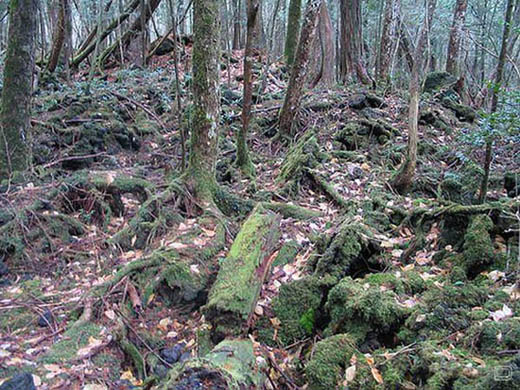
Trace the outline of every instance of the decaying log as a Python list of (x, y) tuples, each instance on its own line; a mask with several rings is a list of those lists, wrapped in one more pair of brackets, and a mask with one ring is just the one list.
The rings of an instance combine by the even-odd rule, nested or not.
[(243, 225), (234, 242), (228, 255), (222, 263), (216, 280), (210, 291), (205, 311), (207, 317), (213, 326), (213, 339), (220, 340), (225, 337), (239, 335), (248, 325), (263, 283), (270, 271), (272, 263), (276, 255), (275, 251), (280, 234), (279, 227), (279, 216), (262, 208), (261, 206), (257, 206)]

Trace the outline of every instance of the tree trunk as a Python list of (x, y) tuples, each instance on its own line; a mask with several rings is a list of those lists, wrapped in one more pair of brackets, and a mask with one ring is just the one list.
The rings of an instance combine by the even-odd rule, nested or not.
[(193, 17), (194, 41), (192, 53), (193, 79), (192, 89), (193, 95), (191, 146), (188, 169), (186, 173), (187, 184), (199, 200), (206, 202), (212, 201), (216, 185), (215, 175), (216, 171), (216, 162), (218, 151), (218, 135), (220, 111), (220, 20), (219, 16), (220, 4), (218, 0), (193, 0)]
[(362, 25), (361, 4), (361, 0), (340, 0), (340, 12), (341, 16), (340, 31), (340, 67), (339, 72), (341, 81), (345, 83), (351, 74), (354, 74), (360, 82), (366, 85), (370, 85), (372, 81), (369, 76), (363, 60), (363, 48)]
[(285, 54), (286, 61), (288, 66), (292, 65), (294, 61), (295, 53), (297, 49), (298, 41), (298, 36), (300, 28), (301, 10), (301, 0), (290, 0), (289, 6), (286, 37), (284, 54)]
[(335, 82), (335, 52), (333, 36), (333, 29), (330, 16), (326, 2), (322, 2), (319, 15), (318, 24), (320, 55), (320, 65), (318, 73), (311, 84), (311, 88), (315, 87), (316, 85), (320, 83), (328, 87), (332, 86)]
[(271, 266), (276, 254), (275, 250), (278, 244), (280, 233), (279, 227), (280, 219), (277, 215), (258, 206), (252, 212), (236, 237), (226, 258), (221, 264), (216, 280), (209, 293), (208, 302), (204, 308), (207, 318), (212, 324), (213, 339), (219, 341), (226, 337), (235, 337), (244, 334), (249, 327), (256, 303), (262, 286), (271, 269)]
[[(507, 50), (511, 31), (511, 26), (514, 4), (514, 0), (508, 0), (507, 4), (501, 48), (498, 61), (494, 85), (491, 88), (492, 97), (490, 110), (491, 114), (497, 111), (500, 88), (502, 83), (507, 54)], [(490, 170), (493, 154), (493, 140), (492, 135), (488, 135), (486, 141), (486, 151), (484, 165), (484, 176), (481, 183), (479, 198), (480, 203), (484, 202), (487, 194)]]
[(309, 61), (310, 52), (316, 31), (317, 19), (320, 9), (322, 0), (309, 0), (305, 13), (304, 19), (294, 63), (291, 70), (291, 74), (283, 106), (280, 113), (279, 124), (279, 131), (282, 136), (289, 136), (293, 135), (294, 123), (300, 104), (306, 77), (307, 65)]
[(259, 4), (258, 0), (248, 0), (248, 15), (246, 37), (246, 44), (244, 58), (243, 96), (242, 117), (242, 126), (237, 135), (237, 165), (245, 175), (252, 177), (254, 174), (254, 166), (250, 159), (247, 144), (247, 136), (251, 113), (252, 99), (253, 90), (252, 73), (253, 45), (258, 30), (255, 28), (257, 16), (259, 11)]
[(53, 73), (57, 67), (65, 40), (66, 26), (66, 10), (68, 7), (68, 0), (60, 0), (59, 5), (58, 15), (56, 25), (53, 36), (53, 42), (50, 57), (46, 69), (49, 73)]
[(418, 129), (419, 108), (421, 84), (421, 76), (424, 66), (425, 49), (429, 38), (429, 34), (437, 0), (428, 0), (427, 8), (423, 25), (420, 30), (418, 40), (414, 54), (409, 91), (410, 95), (410, 100), (408, 120), (408, 142), (405, 160), (399, 170), (392, 182), (392, 186), (400, 193), (405, 193), (409, 191), (414, 179), (417, 161)]
[(388, 81), (388, 79), (396, 44), (398, 39), (397, 35), (400, 10), (401, 5), (399, 0), (386, 0), (385, 5), (383, 23), (383, 30), (382, 28), (379, 56), (376, 72), (378, 80)]
[(26, 169), (30, 161), (29, 133), (30, 129), (31, 101), (33, 82), (33, 75), (35, 63), (35, 42), (37, 27), (37, 0), (10, 0), (9, 19), (8, 46), (4, 70), (4, 79), (1, 99), (0, 120), (0, 180), (8, 177), (15, 171), (20, 171)]
[(232, 49), (235, 50), (239, 50), (240, 48), (241, 36), (240, 15), (241, 1), (239, 0), (233, 0), (233, 38)]
[(447, 72), (457, 76), (459, 75), (459, 55), (464, 24), (466, 16), (466, 12), (468, 1), (466, 0), (457, 0), (455, 7), (453, 21), (450, 33), (447, 57), (446, 70)]

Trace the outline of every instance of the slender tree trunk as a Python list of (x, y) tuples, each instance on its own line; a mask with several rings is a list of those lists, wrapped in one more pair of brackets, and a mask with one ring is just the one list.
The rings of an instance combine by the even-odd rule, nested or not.
[[(511, 31), (511, 26), (514, 4), (514, 0), (508, 0), (505, 17), (505, 21), (502, 40), (495, 78), (495, 85), (491, 87), (492, 97), (490, 111), (492, 113), (497, 112), (500, 88), (502, 83), (507, 54), (507, 50)], [(481, 183), (479, 198), (480, 203), (484, 202), (487, 194), (490, 170), (493, 154), (493, 140), (492, 135), (488, 135), (486, 142), (486, 149), (484, 165), (484, 176)]]
[(240, 50), (241, 34), (240, 16), (241, 14), (240, 10), (241, 6), (241, 1), (239, 0), (233, 0), (233, 40), (232, 49), (235, 50)]
[(362, 15), (361, 14), (361, 0), (340, 0), (340, 12), (341, 16), (340, 31), (340, 80), (345, 83), (351, 74), (356, 76), (361, 83), (368, 85), (373, 83), (366, 69), (363, 59)]
[(244, 60), (243, 102), (242, 113), (242, 126), (237, 135), (237, 165), (246, 176), (254, 176), (254, 166), (250, 159), (247, 144), (247, 136), (251, 113), (253, 88), (252, 73), (253, 45), (258, 31), (255, 27), (259, 9), (259, 4), (258, 0), (248, 0), (248, 14), (247, 21), (246, 42)]
[(301, 8), (301, 0), (290, 0), (288, 14), (287, 29), (285, 45), (285, 54), (287, 65), (291, 66), (293, 64), (296, 50), (297, 50), (298, 40), (298, 35), (300, 30)]
[(468, 0), (457, 0), (455, 7), (453, 21), (450, 33), (447, 56), (446, 71), (454, 75), (459, 75), (460, 47), (461, 45), (463, 29), (465, 22)]
[(33, 85), (33, 76), (35, 60), (35, 42), (37, 27), (37, 0), (10, 0), (9, 19), (8, 46), (5, 63), (3, 88), (1, 98), (0, 121), (0, 180), (8, 177), (15, 171), (25, 170), (30, 162), (30, 150), (29, 139), (32, 89)]
[(398, 26), (400, 10), (401, 5), (399, 0), (386, 0), (385, 3), (384, 15), (379, 54), (379, 58), (377, 62), (377, 67), (376, 72), (378, 80), (382, 80), (384, 81), (388, 80), (394, 51), (397, 42)]
[(189, 159), (189, 164), (186, 177), (188, 186), (197, 198), (204, 202), (211, 202), (216, 186), (215, 174), (216, 170), (216, 162), (218, 151), (218, 135), (220, 111), (220, 20), (219, 16), (220, 4), (219, 0), (193, 0), (193, 27), (194, 31), (193, 58), (193, 101), (191, 147)]
[(68, 0), (60, 0), (57, 20), (53, 38), (53, 42), (50, 57), (46, 69), (49, 73), (53, 73), (58, 65), (63, 48), (67, 39), (67, 32), (69, 29), (67, 28), (68, 22), (68, 16), (70, 16)]
[(414, 54), (409, 91), (410, 95), (410, 100), (408, 120), (408, 142), (405, 160), (399, 170), (392, 182), (392, 186), (401, 193), (408, 192), (413, 182), (415, 174), (417, 162), (418, 130), (419, 104), (420, 100), (421, 80), (421, 76), (424, 66), (425, 51), (429, 38), (429, 34), (437, 0), (428, 0), (427, 8), (423, 25), (420, 30), (418, 40)]
[(322, 0), (309, 0), (305, 13), (301, 32), (294, 62), (291, 71), (291, 75), (284, 102), (280, 113), (279, 124), (279, 131), (281, 135), (287, 137), (293, 135), (294, 125), (297, 113), (299, 109), (305, 81), (310, 52), (315, 34), (318, 16), (320, 9)]

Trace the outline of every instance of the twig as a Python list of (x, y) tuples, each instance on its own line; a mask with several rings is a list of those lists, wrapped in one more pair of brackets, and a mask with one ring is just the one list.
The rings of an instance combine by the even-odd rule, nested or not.
[(127, 96), (120, 94), (116, 92), (110, 91), (109, 93), (116, 97), (121, 99), (125, 99), (129, 101), (137, 106), (141, 108), (147, 113), (155, 120), (156, 120), (163, 129), (163, 130), (167, 130), (165, 126), (157, 115), (152, 111), (148, 108), (142, 104)]

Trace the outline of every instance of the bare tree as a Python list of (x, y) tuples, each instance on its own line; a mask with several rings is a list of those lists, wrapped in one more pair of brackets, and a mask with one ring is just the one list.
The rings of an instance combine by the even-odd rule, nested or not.
[(450, 33), (447, 56), (446, 71), (454, 75), (458, 75), (459, 71), (459, 66), (460, 48), (462, 39), (463, 29), (465, 21), (468, 2), (467, 0), (457, 0), (455, 5), (453, 21)]
[(413, 57), (413, 63), (409, 89), (410, 99), (408, 117), (408, 141), (405, 159), (400, 168), (397, 174), (392, 181), (392, 186), (398, 191), (402, 193), (409, 191), (413, 181), (415, 174), (417, 162), (418, 128), (420, 93), (422, 82), (422, 70), (427, 67), (424, 63), (424, 57), (430, 58), (425, 53), (434, 12), (436, 7), (437, 0), (427, 0), (427, 4), (424, 21), (418, 36), (418, 40)]
[(258, 31), (255, 27), (259, 8), (259, 4), (258, 0), (248, 0), (248, 13), (246, 37), (246, 42), (244, 58), (243, 96), (242, 117), (242, 126), (237, 135), (237, 165), (243, 173), (249, 176), (254, 176), (254, 166), (250, 159), (247, 144), (247, 138), (248, 130), (251, 114), (253, 88), (252, 77), (252, 68), (253, 46)]
[(289, 136), (293, 134), (295, 117), (300, 107), (301, 98), (303, 93), (303, 88), (305, 83), (307, 66), (312, 45), (316, 30), (318, 15), (321, 5), (321, 0), (309, 0), (305, 13), (297, 50), (291, 72), (289, 83), (279, 119), (279, 131), (282, 136)]

